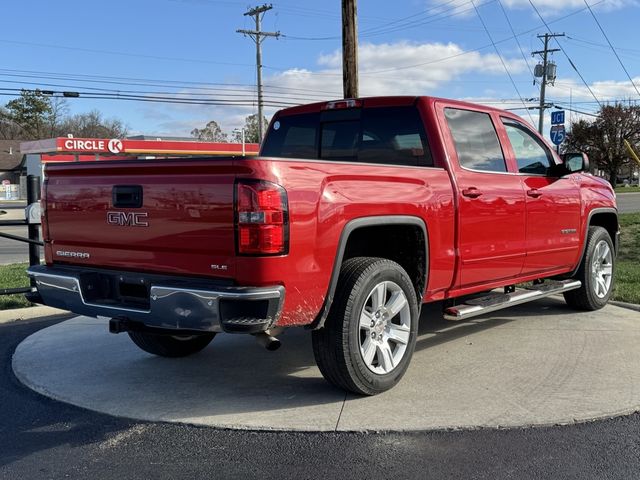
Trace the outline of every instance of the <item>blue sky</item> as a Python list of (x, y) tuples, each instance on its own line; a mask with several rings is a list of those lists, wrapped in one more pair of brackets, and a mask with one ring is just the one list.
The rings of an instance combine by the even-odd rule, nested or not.
[[(237, 28), (254, 28), (251, 19), (242, 15), (253, 2), (228, 0), (112, 0), (108, 2), (23, 0), (5, 5), (5, 19), (0, 35), (0, 92), (11, 95), (17, 87), (80, 91), (81, 98), (67, 100), (71, 113), (100, 109), (106, 116), (121, 118), (134, 134), (185, 135), (213, 118), (228, 132), (242, 124), (245, 116), (255, 112), (255, 48), (252, 41), (235, 32)], [(359, 14), (361, 90), (362, 95), (430, 95), (473, 100), (516, 108), (522, 105), (502, 63), (510, 73), (522, 99), (539, 97), (529, 69), (537, 62), (529, 53), (542, 47), (537, 35), (548, 31), (527, 0), (407, 0), (403, 1), (359, 0)], [(264, 18), (263, 29), (284, 34), (280, 39), (266, 39), (263, 50), (265, 94), (270, 115), (281, 105), (341, 97), (340, 0), (319, 2), (278, 0)], [(615, 57), (582, 0), (532, 0), (551, 30), (568, 35), (559, 41), (599, 101), (640, 100), (639, 96)], [(640, 89), (640, 45), (635, 34), (640, 24), (640, 9), (636, 0), (587, 0), (629, 72)], [(552, 55), (558, 66), (557, 86), (548, 88), (548, 100), (585, 112), (597, 111), (598, 104), (561, 51)], [(82, 92), (103, 93), (111, 97), (117, 91), (134, 95), (242, 103), (233, 105), (196, 105), (83, 98)], [(526, 120), (537, 122), (537, 111), (518, 111)], [(498, 57), (475, 9), (475, 5), (500, 53)], [(513, 38), (511, 26), (518, 36), (525, 58)], [(12, 97), (2, 95), (2, 104)]]

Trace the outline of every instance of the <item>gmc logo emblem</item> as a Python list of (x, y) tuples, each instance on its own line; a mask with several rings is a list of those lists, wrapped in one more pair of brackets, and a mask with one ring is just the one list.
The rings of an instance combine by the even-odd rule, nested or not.
[(149, 225), (147, 220), (148, 218), (148, 213), (128, 212), (111, 211), (107, 213), (107, 223), (111, 225), (125, 226), (148, 227)]

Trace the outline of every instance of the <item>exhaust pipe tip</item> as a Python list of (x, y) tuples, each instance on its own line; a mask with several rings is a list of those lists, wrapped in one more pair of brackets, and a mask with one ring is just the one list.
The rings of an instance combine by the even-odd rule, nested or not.
[(131, 330), (130, 322), (128, 318), (124, 317), (116, 317), (109, 320), (109, 332), (113, 334), (117, 334), (127, 332)]
[(280, 340), (264, 332), (254, 334), (254, 336), (258, 342), (263, 346), (269, 351), (275, 351), (279, 349), (281, 345)]
[(274, 337), (271, 337), (269, 342), (265, 345), (265, 348), (269, 351), (274, 351), (278, 350), (281, 346), (281, 344), (280, 340)]

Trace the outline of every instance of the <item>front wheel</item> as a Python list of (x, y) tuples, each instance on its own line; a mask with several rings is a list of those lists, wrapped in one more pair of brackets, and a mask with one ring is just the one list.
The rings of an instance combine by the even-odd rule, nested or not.
[(176, 335), (158, 334), (146, 332), (131, 331), (127, 333), (131, 339), (138, 347), (147, 352), (156, 355), (166, 357), (184, 357), (198, 352), (205, 348), (214, 338), (215, 333), (208, 333), (193, 335)]
[(324, 327), (312, 332), (313, 351), (319, 368), (326, 380), (341, 388), (358, 394), (373, 395), (388, 390), (398, 383), (407, 369), (415, 347), (419, 312), (418, 302), (415, 289), (405, 270), (395, 262), (386, 259), (369, 257), (358, 257), (346, 261), (342, 266), (334, 302)]
[(615, 264), (615, 252), (612, 240), (607, 230), (598, 226), (590, 226), (588, 232), (584, 256), (577, 273), (574, 278), (582, 282), (581, 288), (564, 293), (564, 297), (568, 305), (578, 309), (592, 311), (600, 309), (606, 305), (613, 291)]

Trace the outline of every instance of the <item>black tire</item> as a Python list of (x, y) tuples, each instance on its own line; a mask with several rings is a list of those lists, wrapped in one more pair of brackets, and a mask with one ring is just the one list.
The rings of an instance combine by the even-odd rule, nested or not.
[(146, 352), (159, 356), (166, 357), (184, 357), (198, 352), (205, 348), (214, 338), (215, 333), (208, 333), (193, 335), (170, 335), (145, 332), (130, 331), (128, 334), (132, 341), (140, 348)]
[[(312, 344), (317, 365), (326, 380), (337, 387), (360, 395), (374, 395), (390, 389), (400, 381), (409, 365), (415, 346), (420, 311), (415, 289), (405, 270), (395, 262), (386, 259), (370, 257), (358, 257), (347, 260), (342, 266), (334, 300), (324, 327), (312, 332)], [(392, 310), (385, 310), (374, 328), (376, 311), (370, 311), (369, 302), (373, 302), (375, 287), (384, 283), (384, 293), (375, 294), (384, 297), (385, 307), (391, 304), (392, 295), (400, 296), (400, 289), (404, 295), (408, 311), (403, 305), (401, 313), (393, 314)], [(387, 335), (392, 327), (396, 329), (403, 328), (403, 343), (398, 343)], [(366, 363), (360, 345), (375, 349), (375, 355)], [(360, 318), (365, 312), (372, 320), (370, 331), (360, 325)], [(387, 373), (378, 373), (371, 369), (383, 370), (386, 365), (394, 365)], [(384, 358), (383, 349), (392, 356)], [(373, 341), (379, 346), (371, 347)], [(374, 334), (373, 340), (367, 337)]]
[[(579, 268), (574, 278), (582, 282), (582, 286), (578, 289), (569, 291), (563, 294), (567, 304), (572, 307), (580, 310), (593, 311), (603, 308), (607, 303), (613, 291), (615, 271), (615, 252), (613, 243), (609, 234), (605, 228), (597, 226), (591, 226), (588, 231), (585, 252)], [(611, 252), (611, 279), (608, 290), (602, 295), (604, 289), (599, 289), (597, 282), (594, 281), (592, 274), (592, 268), (598, 264), (598, 259), (596, 253), (596, 249), (604, 241)]]

